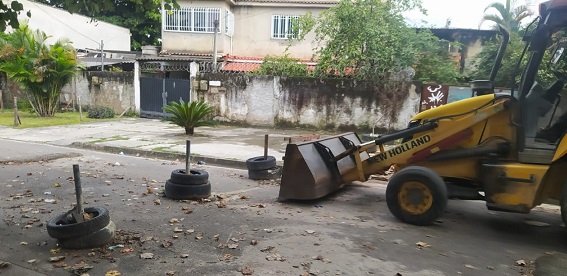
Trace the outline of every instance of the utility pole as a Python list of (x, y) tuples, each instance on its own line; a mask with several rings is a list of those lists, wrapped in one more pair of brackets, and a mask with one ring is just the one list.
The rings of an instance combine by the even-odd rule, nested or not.
[(219, 22), (219, 20), (215, 20), (214, 23), (214, 29), (213, 48), (213, 72), (215, 72), (216, 74), (217, 56), (217, 37)]
[(101, 71), (104, 71), (104, 44), (102, 39), (100, 44), (101, 48)]

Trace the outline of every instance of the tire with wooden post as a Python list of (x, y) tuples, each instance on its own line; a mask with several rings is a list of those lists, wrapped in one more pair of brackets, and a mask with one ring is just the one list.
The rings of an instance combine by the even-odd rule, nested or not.
[(274, 156), (256, 156), (258, 157), (253, 157), (246, 160), (246, 165), (248, 170), (251, 171), (259, 171), (268, 170), (273, 168), (276, 167), (276, 160)]
[(205, 184), (209, 182), (209, 176), (208, 172), (204, 171), (204, 170), (190, 169), (188, 175), (185, 169), (177, 169), (171, 172), (170, 181), (177, 184), (186, 185), (198, 185)]
[(76, 206), (71, 210), (65, 213), (56, 216), (47, 222), (47, 231), (50, 237), (58, 240), (58, 243), (61, 247), (71, 249), (82, 249), (100, 247), (112, 241), (116, 227), (110, 218), (109, 210), (104, 207), (88, 207), (83, 209), (82, 205), (83, 201), (82, 191), (80, 179), (79, 165), (73, 165), (76, 199)]
[(62, 247), (68, 249), (85, 249), (92, 248), (101, 247), (109, 243), (114, 237), (116, 229), (116, 225), (112, 221), (108, 221), (110, 222), (104, 227), (92, 233), (72, 238), (64, 239), (58, 239), (58, 244)]
[(165, 182), (165, 193), (166, 197), (176, 200), (198, 200), (204, 198), (208, 198), (211, 194), (211, 186), (210, 182), (204, 184), (196, 185), (185, 185), (174, 183), (169, 180)]
[(246, 164), (248, 171), (248, 175), (249, 179), (256, 180), (265, 180), (274, 179), (280, 176), (279, 169), (277, 168), (276, 157), (268, 155), (268, 134), (266, 134), (264, 141), (264, 155), (250, 158), (246, 160)]
[(211, 193), (211, 185), (209, 181), (209, 174), (205, 170), (193, 169), (190, 168), (190, 141), (187, 139), (186, 150), (186, 157), (185, 159), (186, 165), (185, 169), (179, 169), (173, 170), (170, 176), (170, 179), (166, 180), (164, 193), (166, 197), (176, 200), (197, 200), (203, 198), (209, 197)]
[(53, 218), (47, 222), (47, 231), (50, 237), (57, 239), (63, 239), (74, 238), (90, 234), (99, 230), (107, 226), (110, 220), (109, 211), (103, 207), (88, 207), (84, 209), (84, 213), (88, 215), (89, 219), (82, 222), (78, 222), (73, 218), (72, 213), (75, 209), (59, 215)]

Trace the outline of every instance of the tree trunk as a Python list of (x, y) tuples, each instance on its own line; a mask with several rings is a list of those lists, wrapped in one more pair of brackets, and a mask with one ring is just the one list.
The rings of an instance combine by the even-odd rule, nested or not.
[(194, 127), (185, 127), (185, 131), (186, 135), (193, 135), (194, 133)]

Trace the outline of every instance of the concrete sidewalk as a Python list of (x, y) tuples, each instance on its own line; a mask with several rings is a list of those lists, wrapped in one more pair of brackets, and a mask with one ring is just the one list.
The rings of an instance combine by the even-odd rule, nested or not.
[[(263, 128), (251, 128), (224, 126), (195, 128), (195, 136), (186, 136), (182, 128), (157, 119), (131, 118), (126, 118), (119, 120), (89, 123), (74, 125), (58, 126), (39, 128), (16, 129), (9, 127), (0, 127), (0, 138), (12, 140), (97, 150), (111, 153), (168, 159), (178, 159), (183, 160), (186, 152), (186, 141), (190, 140), (191, 145), (190, 149), (193, 162), (202, 161), (206, 163), (240, 168), (244, 168), (246, 159), (264, 154), (264, 145), (265, 135), (269, 134), (268, 154), (275, 157), (281, 164), (287, 142), (285, 138), (303, 135), (320, 134), (323, 138), (337, 133), (321, 133), (317, 131), (310, 132), (303, 130), (283, 130)], [(22, 150), (0, 155), (0, 162), (24, 162), (37, 156), (22, 156)], [(42, 159), (50, 159), (49, 155)]]

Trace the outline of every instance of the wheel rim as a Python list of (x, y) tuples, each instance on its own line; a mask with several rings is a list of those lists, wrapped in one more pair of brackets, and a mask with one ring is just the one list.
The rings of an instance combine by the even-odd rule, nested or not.
[(409, 213), (415, 215), (423, 214), (431, 208), (433, 201), (433, 197), (430, 189), (423, 183), (414, 181), (410, 181), (403, 184), (398, 195), (398, 199), (401, 207), (404, 211)]

